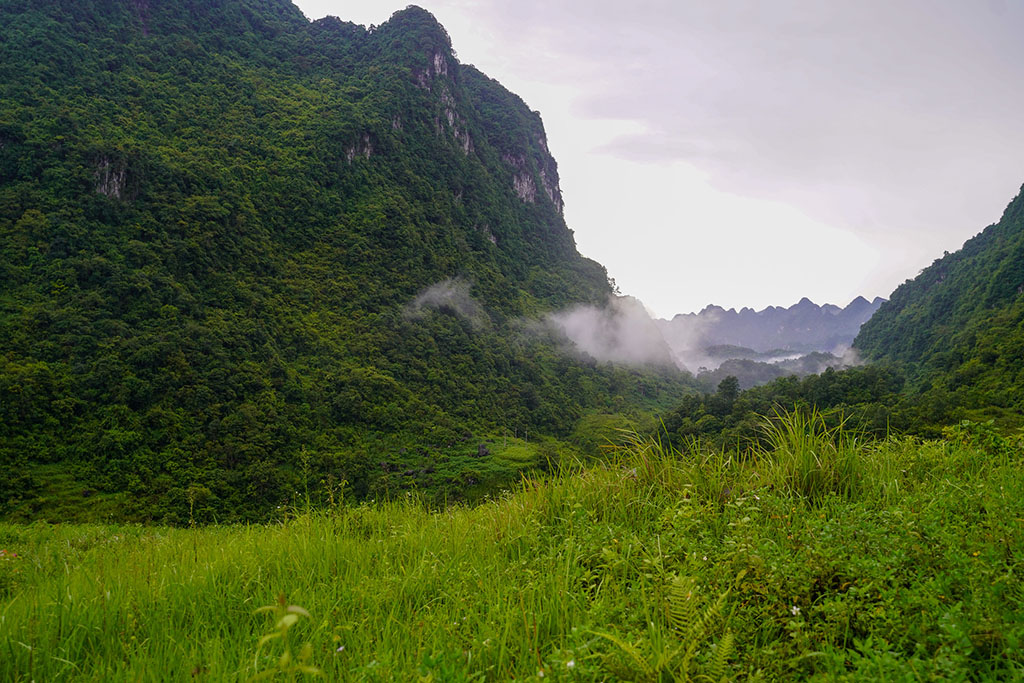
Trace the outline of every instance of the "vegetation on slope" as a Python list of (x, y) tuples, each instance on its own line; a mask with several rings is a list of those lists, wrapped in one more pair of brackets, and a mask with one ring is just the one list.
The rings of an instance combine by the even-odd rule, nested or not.
[[(603, 267), (580, 256), (561, 215), (556, 162), (548, 155), (541, 118), (501, 85), (455, 60), (448, 36), (429, 13), (411, 6), (372, 31), (330, 18), (310, 24), (287, 0), (185, 0), (181, 2), (0, 1), (0, 461), (13, 478), (0, 482), (0, 515), (59, 518), (53, 500), (82, 501), (70, 514), (81, 517), (103, 508), (122, 519), (184, 522), (191, 489), (209, 515), (222, 520), (263, 518), (302, 487), (304, 466), (314, 479), (346, 480), (358, 494), (372, 495), (391, 474), (469, 459), (489, 437), (528, 432), (566, 437), (583, 414), (662, 404), (685, 393), (683, 377), (602, 367), (565, 356), (558, 340), (531, 322), (570, 302), (602, 303), (611, 291)], [(468, 471), (414, 482), (440, 497), (471, 497), (479, 477)], [(417, 297), (440, 282), (458, 296), (415, 309)]]
[[(778, 379), (768, 384), (740, 392), (737, 378), (728, 376), (720, 382), (715, 392), (686, 397), (672, 409), (660, 415), (659, 434), (667, 442), (680, 448), (693, 440), (700, 440), (720, 447), (763, 443), (759, 416), (782, 410), (813, 407), (828, 411), (830, 423), (834, 425), (844, 422), (869, 436), (883, 438), (896, 433), (935, 439), (946, 427), (967, 420), (986, 422), (992, 417), (993, 409), (971, 410), (955, 402), (948, 392), (934, 389), (925, 392), (907, 391), (905, 370), (895, 365), (872, 364), (840, 371), (827, 370), (821, 374), (800, 378), (793, 376)], [(1011, 433), (1020, 417), (1011, 414), (993, 424), (1004, 433)]]
[(809, 406), (834, 410), (835, 421), (844, 421), (880, 438), (894, 432), (936, 438), (946, 426), (969, 420), (987, 422), (1004, 434), (1013, 434), (1024, 425), (1024, 269), (1024, 194), (1010, 203), (1000, 221), (966, 243), (961, 251), (947, 255), (898, 288), (862, 328), (854, 344), (871, 364), (838, 372), (830, 370), (804, 379), (789, 376), (741, 393), (733, 368), (724, 366), (714, 375), (701, 376), (700, 380), (718, 379), (717, 391), (687, 397), (661, 416), (661, 438), (678, 446), (696, 438), (722, 445), (759, 441), (758, 416), (782, 407)]
[(943, 400), (972, 409), (987, 409), (997, 416), (1011, 417), (1024, 409), (1024, 193), (1020, 194), (1008, 205), (1000, 221), (966, 242), (960, 251), (942, 256), (917, 276), (901, 285), (860, 331), (854, 345), (869, 359), (901, 364), (917, 390), (941, 396)]
[[(530, 480), (480, 506), (429, 512), (414, 498), (301, 513), (268, 526), (212, 526), (183, 529), (106, 526), (0, 525), (0, 678), (7, 680), (218, 680), (246, 677), (296, 665), (317, 667), (332, 680), (646, 680), (743, 679), (900, 680), (904, 679), (1007, 680), (1024, 676), (1024, 534), (1024, 482), (1019, 445), (970, 423), (948, 432), (946, 441), (862, 440), (855, 432), (828, 427), (820, 414), (802, 412), (771, 423), (766, 432), (770, 446), (746, 452), (671, 450), (640, 440), (612, 462), (585, 469), (568, 468), (547, 480)], [(262, 606), (279, 604), (279, 610), (297, 604), (287, 638), (260, 639), (277, 631)]]

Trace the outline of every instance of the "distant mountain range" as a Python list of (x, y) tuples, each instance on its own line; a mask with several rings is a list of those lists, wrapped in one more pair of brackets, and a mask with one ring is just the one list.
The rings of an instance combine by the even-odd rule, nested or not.
[(703, 367), (713, 370), (729, 359), (743, 359), (774, 363), (791, 361), (811, 352), (842, 353), (852, 342), (861, 327), (885, 301), (879, 297), (871, 301), (859, 296), (844, 308), (830, 304), (819, 306), (805, 297), (789, 308), (770, 306), (760, 311), (745, 307), (737, 311), (710, 304), (698, 313), (678, 314), (673, 319), (656, 321), (663, 335), (679, 362), (694, 372)]

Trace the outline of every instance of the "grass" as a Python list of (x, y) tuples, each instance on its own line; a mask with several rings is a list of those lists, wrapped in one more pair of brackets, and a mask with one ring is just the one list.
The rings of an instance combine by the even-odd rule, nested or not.
[(328, 680), (748, 680), (789, 678), (831, 680), (1011, 680), (1024, 678), (1024, 469), (1020, 449), (981, 438), (962, 428), (947, 441), (862, 441), (842, 430), (828, 430), (812, 415), (780, 415), (766, 426), (772, 447), (746, 452), (713, 452), (694, 445), (681, 453), (639, 438), (605, 464), (567, 467), (545, 480), (524, 480), (511, 491), (479, 505), (434, 512), (410, 494), (392, 502), (299, 513), (281, 523), (261, 526), (211, 526), (183, 529), (90, 525), (0, 524), (0, 681), (236, 680), (296, 676), (317, 668)]

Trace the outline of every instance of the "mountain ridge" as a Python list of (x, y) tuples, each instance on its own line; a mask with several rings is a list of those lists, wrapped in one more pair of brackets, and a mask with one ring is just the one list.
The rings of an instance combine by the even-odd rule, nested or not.
[(758, 353), (764, 353), (775, 350), (809, 352), (833, 352), (839, 347), (849, 346), (861, 325), (874, 313), (884, 300), (877, 297), (870, 302), (859, 295), (843, 308), (830, 304), (819, 306), (806, 297), (789, 307), (769, 306), (759, 311), (748, 307), (727, 309), (712, 304), (704, 307), (699, 313), (678, 314), (670, 320), (660, 320), (659, 324), (673, 348), (682, 355), (715, 346), (732, 346), (746, 348)]

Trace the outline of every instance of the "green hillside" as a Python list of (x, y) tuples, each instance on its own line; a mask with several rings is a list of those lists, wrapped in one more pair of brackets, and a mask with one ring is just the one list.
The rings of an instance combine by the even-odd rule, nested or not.
[[(314, 481), (345, 482), (351, 494), (368, 497), (416, 487), (442, 499), (478, 495), (521, 468), (557, 458), (561, 445), (538, 436), (566, 438), (582, 415), (665, 404), (687, 392), (683, 378), (671, 372), (642, 373), (574, 359), (538, 320), (548, 312), (579, 301), (602, 305), (611, 291), (603, 266), (580, 256), (562, 217), (558, 177), (539, 115), (495, 81), (456, 60), (447, 34), (428, 12), (412, 6), (373, 30), (329, 18), (310, 23), (287, 0), (75, 1), (0, 0), (0, 458), (11, 475), (0, 483), (0, 515), (185, 520), (191, 505), (220, 520), (260, 518)], [(494, 459), (504, 435), (529, 437), (529, 458)]]
[(944, 402), (974, 410), (985, 410), (997, 416), (1019, 415), (1024, 406), (1024, 192), (1009, 204), (1000, 221), (966, 242), (960, 251), (942, 256), (915, 278), (902, 284), (862, 328), (854, 344), (868, 360), (893, 362), (905, 368), (918, 389)]

